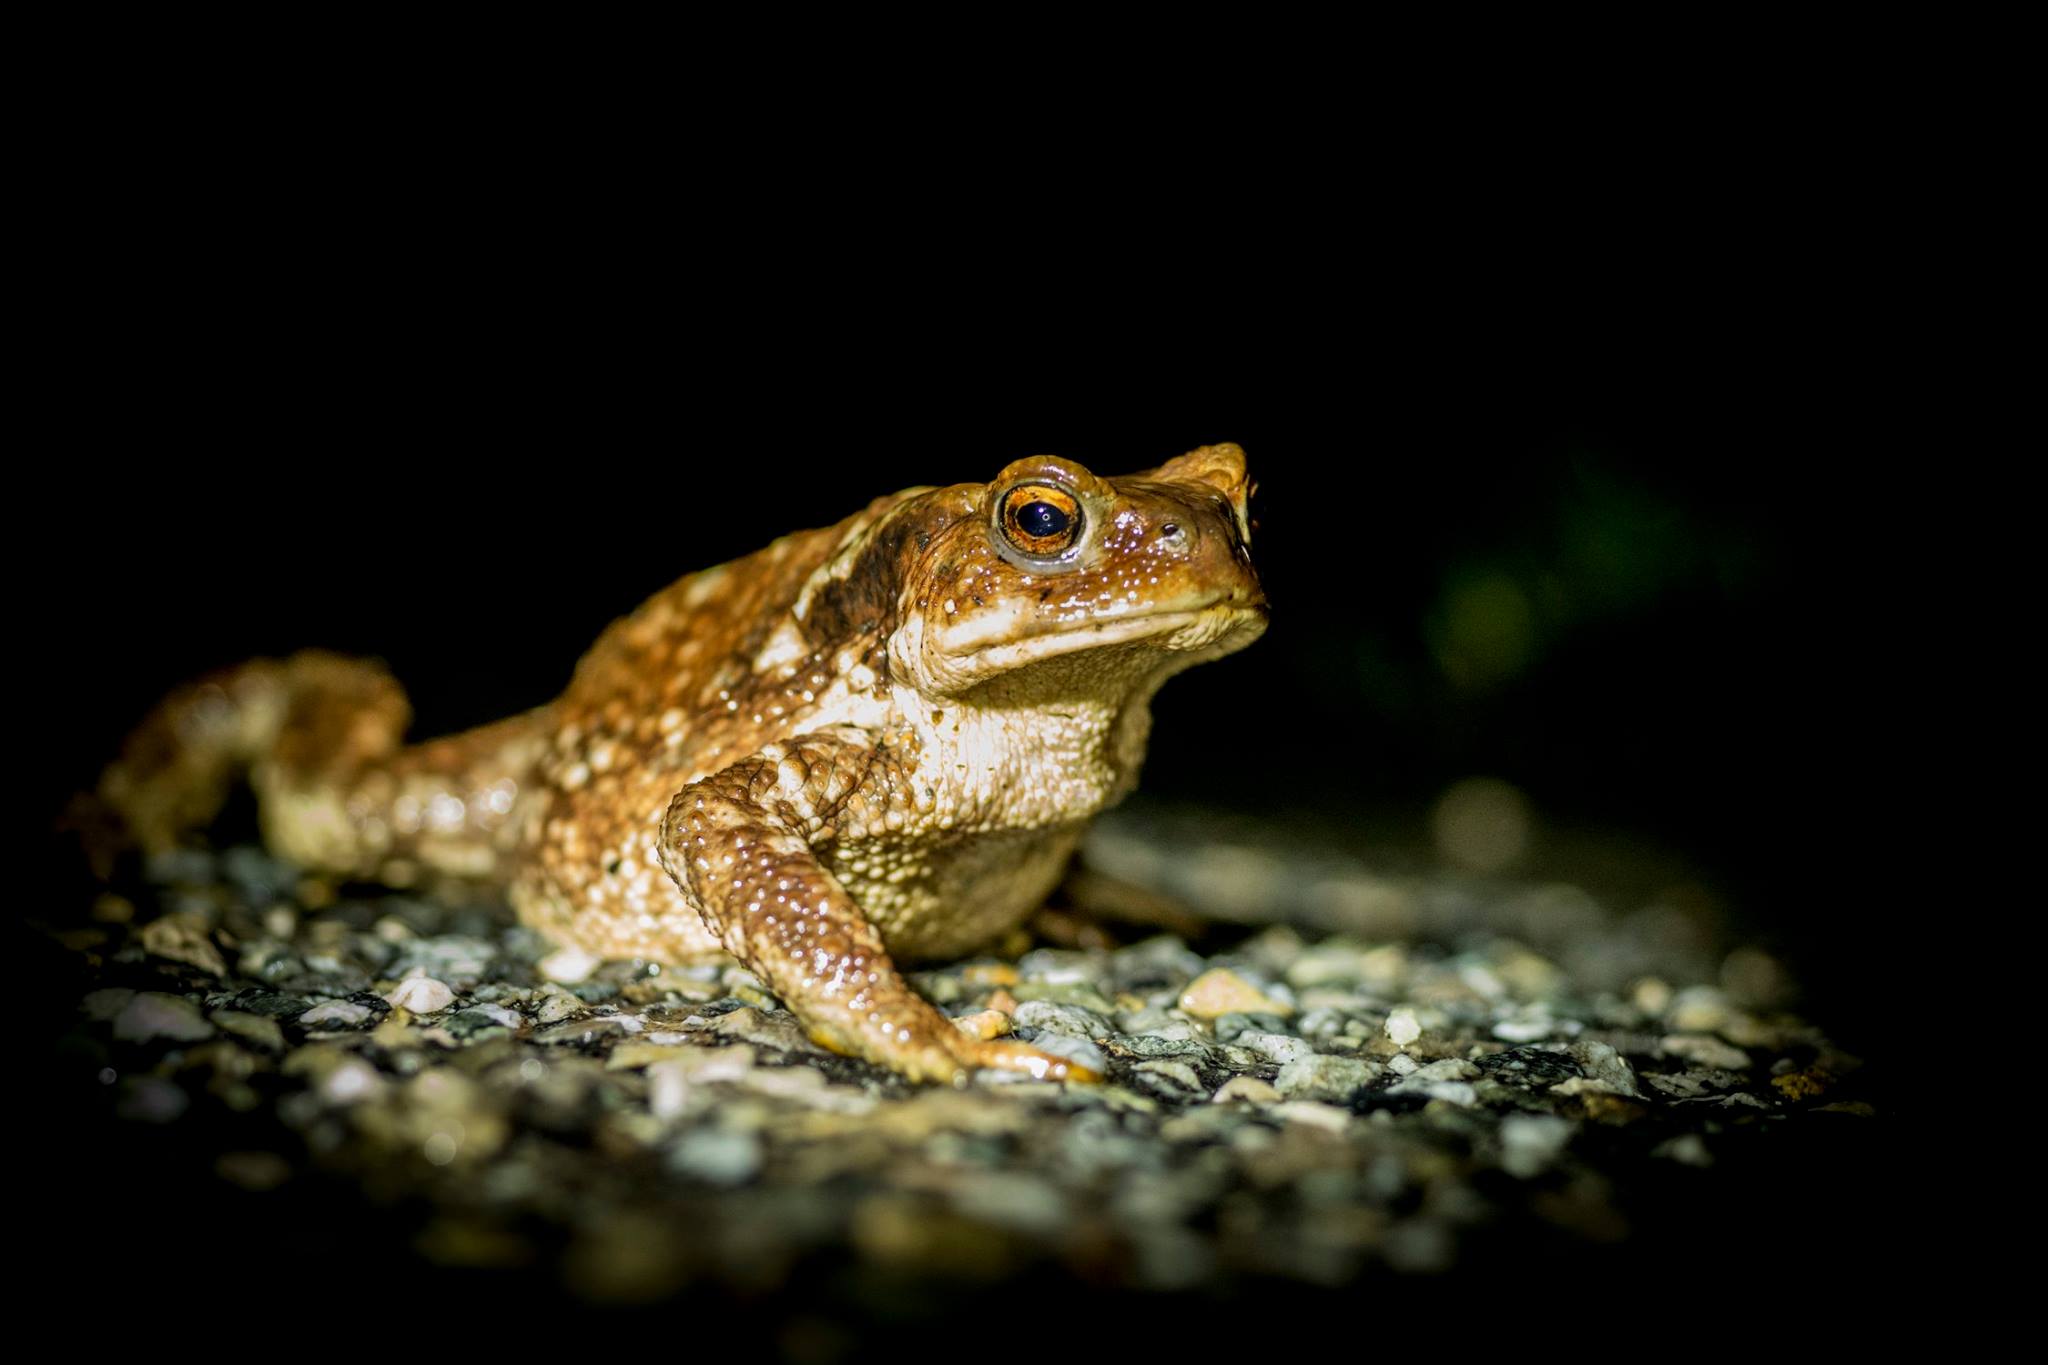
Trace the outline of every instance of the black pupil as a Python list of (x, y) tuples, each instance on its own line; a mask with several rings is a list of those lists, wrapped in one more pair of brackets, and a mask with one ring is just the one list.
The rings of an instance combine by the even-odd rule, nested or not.
[(1034, 501), (1021, 508), (1017, 514), (1017, 522), (1021, 530), (1030, 537), (1043, 539), (1055, 537), (1064, 533), (1070, 525), (1070, 519), (1067, 513), (1050, 503), (1043, 501)]

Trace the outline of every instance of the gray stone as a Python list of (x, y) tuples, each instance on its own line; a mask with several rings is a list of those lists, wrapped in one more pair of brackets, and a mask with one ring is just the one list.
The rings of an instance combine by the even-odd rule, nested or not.
[(1099, 1043), (1111, 1037), (1114, 1032), (1108, 1021), (1092, 1011), (1076, 1006), (1055, 1003), (1043, 1000), (1030, 1000), (1020, 1004), (1013, 1016), (1017, 1025), (1051, 1033), (1083, 1038)]
[(1369, 1085), (1380, 1075), (1381, 1069), (1378, 1065), (1361, 1059), (1322, 1055), (1316, 1055), (1291, 1061), (1282, 1066), (1274, 1082), (1275, 1087), (1284, 1097), (1347, 1101), (1357, 1090)]
[(117, 1039), (140, 1042), (162, 1039), (183, 1042), (198, 1041), (215, 1035), (215, 1026), (206, 1019), (198, 1007), (178, 996), (156, 992), (143, 992), (134, 996), (113, 1020), (113, 1032)]
[(670, 1170), (714, 1186), (727, 1187), (742, 1185), (753, 1179), (763, 1164), (762, 1142), (757, 1134), (718, 1127), (703, 1127), (684, 1133), (669, 1147), (666, 1160)]
[(304, 1029), (353, 1029), (362, 1027), (374, 1021), (376, 1013), (366, 1006), (348, 1001), (333, 1000), (320, 1003), (302, 1013), (296, 1021)]
[(1305, 1039), (1277, 1033), (1264, 1033), (1247, 1030), (1238, 1034), (1233, 1041), (1235, 1046), (1248, 1049), (1273, 1062), (1283, 1064), (1316, 1056), (1316, 1048)]
[(1573, 1043), (1568, 1051), (1580, 1067), (1586, 1080), (1609, 1093), (1635, 1097), (1640, 1097), (1633, 1068), (1613, 1047), (1605, 1043), (1590, 1040)]
[(270, 1016), (234, 1010), (221, 1009), (211, 1012), (210, 1019), (223, 1030), (271, 1051), (282, 1051), (285, 1046), (285, 1038), (277, 1022)]

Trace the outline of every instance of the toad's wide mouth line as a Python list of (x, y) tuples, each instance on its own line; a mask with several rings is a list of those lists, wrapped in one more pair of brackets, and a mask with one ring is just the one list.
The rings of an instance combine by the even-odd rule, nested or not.
[(1264, 619), (1268, 610), (1263, 596), (1252, 599), (1238, 598), (1231, 594), (1220, 594), (1192, 605), (1154, 608), (1120, 614), (1053, 623), (951, 652), (956, 657), (973, 657), (1032, 642), (1071, 637), (1077, 647), (1122, 643), (1195, 625), (1206, 617), (1229, 616)]

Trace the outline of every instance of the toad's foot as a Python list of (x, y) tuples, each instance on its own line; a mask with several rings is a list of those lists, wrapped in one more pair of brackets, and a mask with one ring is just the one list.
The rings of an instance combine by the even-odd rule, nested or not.
[(906, 1021), (876, 1033), (866, 1030), (848, 1030), (820, 1020), (818, 1008), (791, 1004), (816, 1042), (840, 1054), (858, 1056), (913, 1080), (964, 1085), (975, 1069), (1018, 1071), (1038, 1079), (1090, 1083), (1100, 1082), (1102, 1074), (1082, 1061), (1046, 1051), (1015, 1040), (983, 1040), (971, 1038), (920, 998), (908, 993), (896, 1018)]

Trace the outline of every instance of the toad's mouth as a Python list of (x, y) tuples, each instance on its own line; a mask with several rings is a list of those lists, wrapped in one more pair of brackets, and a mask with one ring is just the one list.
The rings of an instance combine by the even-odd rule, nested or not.
[(1176, 652), (1207, 648), (1237, 636), (1246, 644), (1264, 628), (1269, 610), (1262, 594), (1230, 589), (1196, 599), (1110, 614), (1084, 609), (1069, 615), (1009, 612), (978, 620), (967, 630), (949, 633), (941, 648), (952, 658), (1000, 667), (1011, 660), (1022, 661), (1089, 649), (1148, 641), (1156, 648)]

